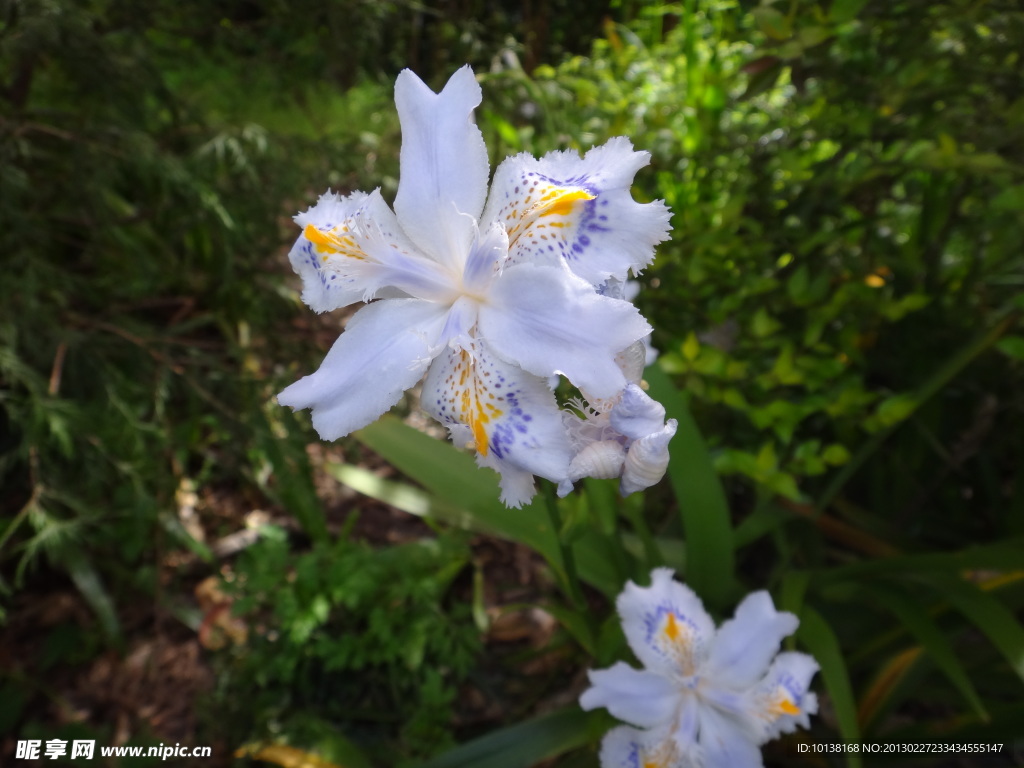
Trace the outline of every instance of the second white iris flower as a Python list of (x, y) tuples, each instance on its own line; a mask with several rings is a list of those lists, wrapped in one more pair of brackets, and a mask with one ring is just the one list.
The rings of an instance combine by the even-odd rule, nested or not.
[(767, 591), (752, 592), (739, 604), (734, 617), (717, 628), (693, 590), (674, 580), (671, 569), (658, 568), (651, 572), (651, 587), (641, 587), (629, 581), (616, 603), (628, 644), (645, 669), (637, 670), (620, 661), (609, 669), (590, 671), (591, 686), (579, 699), (583, 709), (606, 708), (612, 715), (630, 724), (610, 730), (602, 743), (601, 768), (763, 768), (760, 746), (779, 735), (809, 725), (809, 716), (817, 712), (817, 697), (808, 687), (819, 666), (809, 654), (779, 651), (781, 640), (795, 631), (800, 623), (794, 614), (777, 611)]

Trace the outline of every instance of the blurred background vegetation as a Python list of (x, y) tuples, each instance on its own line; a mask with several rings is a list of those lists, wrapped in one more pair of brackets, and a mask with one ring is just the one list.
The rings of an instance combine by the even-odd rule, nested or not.
[[(588, 665), (606, 663), (623, 646), (612, 621), (590, 635), (559, 609), (552, 570), (507, 539), (545, 551), (518, 519), (493, 508), (494, 484), (435, 441), (425, 453), (398, 420), (326, 447), (307, 421), (272, 402), (281, 387), (314, 369), (340, 328), (340, 317), (317, 317), (302, 306), (284, 254), (296, 234), (289, 217), (326, 189), (396, 191), (399, 136), (390, 88), (407, 65), (437, 88), (466, 61), (482, 79), (485, 101), (477, 116), (495, 163), (511, 152), (586, 148), (622, 134), (653, 155), (633, 190), (638, 200), (665, 199), (674, 211), (672, 240), (644, 276), (638, 303), (656, 328), (651, 386), (686, 423), (677, 439), (670, 482), (624, 502), (596, 481), (562, 504), (568, 540), (578, 548), (593, 610), (604, 617), (623, 580), (666, 561), (700, 592), (716, 616), (728, 615), (743, 592), (764, 587), (803, 619), (798, 644), (819, 656), (823, 709), (809, 740), (917, 738), (1007, 742), (1006, 765), (1024, 739), (1024, 494), (1018, 470), (1024, 460), (1024, 12), (1015, 2), (895, 0), (436, 2), (345, 0), (169, 2), (6, 0), (0, 3), (0, 616), (0, 748), (7, 759), (17, 738), (95, 738), (100, 743), (213, 743), (220, 764), (317, 758), (345, 766), (414, 765), (502, 725), (541, 723), (449, 765), (596, 765), (594, 723), (570, 711)], [(640, 542), (606, 573), (586, 566), (589, 524)]]

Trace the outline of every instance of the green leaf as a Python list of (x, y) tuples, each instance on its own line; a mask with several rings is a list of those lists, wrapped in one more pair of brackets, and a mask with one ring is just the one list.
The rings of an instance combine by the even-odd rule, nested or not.
[[(557, 557), (557, 542), (548, 522), (542, 503), (537, 501), (521, 509), (510, 509), (501, 504), (497, 473), (477, 467), (473, 457), (449, 444), (420, 432), (392, 416), (385, 416), (354, 434), (356, 438), (426, 489), (444, 512), (444, 516), (459, 514), (452, 521), (464, 526), (486, 531), (526, 544), (547, 557)], [(393, 486), (381, 485), (385, 489), (395, 490)], [(411, 495), (407, 504), (415, 504)], [(346, 469), (347, 477), (355, 477)]]
[(767, 36), (779, 40), (786, 40), (791, 35), (791, 26), (787, 17), (776, 9), (766, 6), (761, 6), (754, 9), (751, 13), (759, 30)]
[(682, 353), (685, 359), (692, 362), (697, 358), (700, 353), (701, 345), (694, 332), (691, 331), (687, 336), (681, 348)]
[(548, 604), (543, 606), (543, 610), (549, 613), (562, 624), (565, 629), (577, 642), (590, 657), (597, 657), (597, 639), (594, 632), (590, 626), (589, 617), (581, 614), (580, 612), (568, 607), (555, 604)]
[(920, 404), (915, 395), (905, 394), (900, 394), (888, 398), (879, 405), (876, 415), (882, 427), (888, 427), (905, 420)]
[(1024, 361), (1024, 337), (1018, 336), (1007, 336), (999, 341), (995, 346), (998, 350), (1009, 357), (1019, 360)]
[(920, 604), (889, 585), (878, 588), (872, 588), (871, 592), (874, 599), (899, 619), (963, 696), (968, 704), (980, 718), (987, 719), (988, 715), (966, 672), (942, 631), (935, 623), (929, 614)]
[(932, 299), (928, 295), (922, 294), (912, 293), (906, 295), (895, 301), (883, 307), (883, 313), (888, 320), (895, 321), (899, 320), (909, 313), (916, 311), (928, 305)]
[(796, 269), (787, 281), (786, 286), (788, 296), (796, 305), (801, 305), (807, 293), (810, 282), (810, 276), (809, 269), (805, 263)]
[(686, 399), (672, 384), (667, 375), (657, 366), (651, 366), (644, 374), (650, 386), (650, 395), (665, 406), (668, 417), (677, 420), (678, 430), (670, 446), (671, 457), (668, 474), (681, 514), (686, 540), (686, 582), (712, 606), (721, 607), (729, 603), (734, 586), (734, 556), (730, 515), (723, 487), (715, 471), (705, 443), (689, 411)]
[(844, 23), (853, 20), (860, 12), (863, 7), (867, 4), (867, 0), (833, 0), (829, 13), (830, 20), (836, 23)]
[(769, 315), (766, 309), (762, 307), (757, 310), (752, 320), (751, 331), (753, 335), (759, 338), (763, 338), (775, 332), (781, 328), (781, 324)]
[(794, 515), (771, 501), (766, 501), (761, 504), (738, 524), (734, 531), (734, 539), (736, 548), (747, 546), (780, 527)]
[(483, 112), (486, 121), (494, 127), (502, 141), (512, 148), (517, 150), (521, 148), (522, 142), (519, 133), (513, 125), (491, 110), (484, 109)]
[(977, 585), (962, 579), (937, 574), (932, 581), (942, 594), (990, 640), (1007, 660), (1011, 669), (1024, 681), (1024, 628), (1013, 613), (1002, 603), (989, 593), (981, 589)]
[(981, 569), (1008, 570), (1019, 569), (1024, 559), (1024, 537), (1013, 537), (989, 545), (973, 546), (957, 552), (939, 552), (905, 555), (877, 559), (821, 570), (815, 578), (820, 582), (830, 582), (857, 581), (869, 576), (925, 572), (937, 574)]
[(798, 38), (801, 45), (805, 48), (811, 48), (819, 44), (832, 37), (833, 33), (828, 27), (818, 26), (809, 26), (799, 29), (798, 34)]
[[(857, 743), (861, 737), (857, 716), (856, 704), (853, 695), (848, 672), (837, 637), (829, 625), (814, 609), (805, 605), (801, 614), (801, 622), (797, 632), (797, 638), (806, 646), (820, 666), (822, 679), (829, 694), (841, 734), (846, 743)], [(850, 754), (847, 759), (847, 764), (852, 768), (859, 768), (861, 761), (859, 755)]]
[(836, 443), (828, 446), (823, 452), (821, 457), (826, 463), (837, 466), (844, 464), (850, 460), (850, 453), (843, 445)]
[(586, 713), (576, 707), (551, 714), (494, 732), (458, 747), (438, 757), (421, 764), (416, 768), (529, 768), (541, 762), (597, 741), (608, 728), (609, 720), (603, 711)]
[(793, 570), (784, 573), (778, 606), (780, 610), (789, 611), (799, 616), (804, 604), (804, 600), (810, 581), (811, 575), (808, 571)]
[(291, 434), (295, 434), (295, 417), (288, 409), (276, 407), (270, 414), (260, 414), (255, 433), (257, 447), (274, 468), (275, 486), (265, 485), (263, 489), (298, 519), (304, 531), (315, 541), (323, 542), (329, 539), (322, 505), (313, 482), (313, 473), (307, 454), (302, 450), (287, 444), (277, 433), (275, 422), (282, 421)]
[(113, 602), (93, 564), (78, 550), (68, 548), (62, 555), (62, 563), (75, 585), (94, 611), (107, 638), (119, 644), (121, 638), (120, 625)]
[(599, 529), (606, 537), (615, 534), (618, 511), (618, 490), (615, 480), (602, 480), (588, 477), (583, 480), (583, 486), (588, 509)]
[[(491, 534), (529, 546), (553, 564), (561, 563), (558, 539), (551, 527), (542, 497), (520, 509), (510, 509), (501, 502), (497, 473), (477, 466), (472, 456), (423, 433), (390, 416), (385, 417), (355, 433), (355, 437), (425, 489), (428, 495), (422, 496), (409, 487), (367, 477), (368, 473), (349, 467), (340, 470), (333, 464), (332, 472), (340, 479), (370, 496), (391, 502), (414, 514), (431, 515), (464, 528)], [(572, 547), (581, 578), (611, 597), (620, 591), (625, 575), (618, 572), (615, 564), (619, 561), (608, 550), (614, 544), (595, 530), (580, 532)]]

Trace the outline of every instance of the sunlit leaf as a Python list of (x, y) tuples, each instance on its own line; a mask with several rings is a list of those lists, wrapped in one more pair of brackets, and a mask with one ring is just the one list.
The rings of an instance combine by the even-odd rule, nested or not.
[[(458, 525), (485, 532), (527, 545), (553, 563), (561, 563), (559, 544), (540, 496), (522, 509), (508, 509), (500, 500), (497, 473), (477, 467), (473, 458), (450, 444), (424, 434), (393, 417), (387, 416), (355, 433), (355, 437), (427, 490), (431, 498), (409, 493), (392, 484), (371, 481), (365, 474), (348, 468), (334, 471), (366, 492), (384, 499), (388, 496), (398, 499), (408, 511), (424, 515), (435, 509), (443, 519)], [(621, 591), (624, 576), (617, 571), (615, 558), (609, 556), (610, 541), (593, 530), (581, 534), (572, 547), (581, 577), (610, 597)]]

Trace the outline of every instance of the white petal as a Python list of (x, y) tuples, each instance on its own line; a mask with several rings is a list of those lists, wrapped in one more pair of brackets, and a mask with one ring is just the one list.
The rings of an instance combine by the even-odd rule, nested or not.
[(639, 727), (650, 728), (671, 723), (674, 711), (680, 700), (680, 693), (669, 679), (655, 673), (633, 669), (624, 663), (620, 661), (607, 670), (591, 670), (588, 674), (592, 687), (583, 692), (580, 698), (580, 706), (587, 711), (604, 706), (614, 717)]
[(473, 342), (473, 333), (478, 317), (478, 303), (467, 296), (460, 296), (451, 306), (447, 316), (445, 325), (440, 339), (440, 343), (447, 346), (468, 348)]
[[(572, 444), (577, 453), (583, 450), (589, 444), (606, 440), (622, 440), (621, 436), (610, 427), (608, 414), (600, 412), (577, 400), (570, 400), (572, 408), (567, 408), (562, 411), (563, 425)], [(583, 416), (577, 415), (576, 409)]]
[(724, 623), (718, 630), (704, 675), (718, 686), (738, 690), (749, 688), (762, 678), (779, 649), (782, 639), (795, 631), (799, 623), (797, 617), (790, 613), (776, 611), (770, 596), (765, 590), (749, 594), (738, 606), (734, 618)]
[(467, 292), (481, 294), (485, 292), (506, 260), (508, 248), (508, 238), (504, 229), (497, 224), (493, 224), (488, 229), (478, 232), (466, 262), (462, 277), (464, 288)]
[(669, 461), (668, 443), (677, 431), (677, 421), (671, 418), (661, 430), (632, 442), (628, 450), (623, 469), (622, 479), (620, 483), (620, 494), (625, 496), (652, 486), (661, 480), (668, 467)]
[(369, 301), (387, 288), (420, 298), (437, 298), (450, 291), (451, 278), (435, 263), (420, 253), (401, 230), (393, 213), (376, 190), (369, 195), (359, 192), (344, 197), (333, 193), (323, 194), (316, 205), (294, 218), (303, 230), (288, 256), (294, 269), (302, 278), (304, 288), (302, 298), (316, 312), (328, 311), (358, 301)]
[(691, 589), (675, 581), (671, 569), (659, 568), (651, 572), (651, 587), (643, 588), (629, 581), (617, 601), (617, 608), (625, 634), (631, 648), (647, 669), (669, 675), (693, 676), (700, 669), (707, 655), (715, 630), (714, 623), (703, 607), (701, 601)]
[(682, 748), (674, 738), (670, 729), (661, 728), (651, 731), (643, 731), (627, 726), (621, 726), (610, 730), (603, 739), (600, 754), (600, 768), (697, 768), (697, 764), (691, 752)]
[(476, 461), (478, 466), (491, 469), (499, 473), (500, 500), (509, 508), (519, 508), (531, 502), (536, 493), (534, 475), (530, 472), (517, 467), (506, 461), (498, 459), (494, 453), (490, 452), (486, 455), (477, 454)]
[(810, 682), (819, 668), (817, 662), (807, 654), (796, 652), (783, 652), (778, 655), (762, 681), (758, 684), (749, 699), (749, 712), (759, 726), (761, 742), (776, 738), (782, 733), (793, 732), (798, 726), (809, 727), (809, 715), (816, 714), (818, 709), (817, 697), (809, 688)]
[(314, 426), (324, 440), (334, 440), (370, 423), (396, 403), (403, 392), (419, 381), (434, 355), (446, 314), (443, 307), (417, 299), (387, 299), (368, 305), (355, 314), (316, 372), (287, 387), (277, 398), (279, 403), (296, 409), (311, 408)]
[(665, 424), (665, 408), (650, 397), (636, 384), (631, 383), (626, 386), (619, 401), (613, 408), (610, 415), (610, 424), (614, 429), (632, 440), (641, 438), (662, 430)]
[(763, 768), (763, 760), (759, 747), (751, 738), (749, 733), (726, 715), (717, 711), (711, 707), (702, 707), (699, 711), (699, 747), (702, 768)]
[(477, 338), (466, 348), (449, 348), (442, 353), (431, 367), (423, 385), (421, 401), (424, 409), (433, 417), (445, 424), (462, 424), (469, 428), (482, 465), (491, 467), (503, 475), (503, 496), (515, 507), (533, 496), (533, 474), (559, 482), (566, 477), (572, 450), (562, 425), (562, 418), (553, 394), (544, 381), (502, 360), (484, 343)]
[(524, 153), (507, 159), (497, 169), (482, 221), (501, 221), (509, 232), (510, 256), (514, 263), (538, 259), (545, 264), (553, 255), (565, 259), (572, 270), (596, 287), (611, 277), (625, 279), (629, 271), (639, 272), (653, 260), (655, 245), (668, 237), (670, 213), (662, 201), (642, 204), (633, 201), (629, 190), (637, 170), (649, 162), (649, 153), (634, 151), (628, 139), (619, 137), (589, 151), (582, 159), (574, 151), (552, 152), (538, 160)]
[(599, 296), (585, 282), (558, 268), (523, 264), (506, 269), (494, 282), (480, 311), (480, 332), (502, 357), (539, 376), (563, 373), (572, 383), (596, 397), (611, 397), (626, 385), (625, 377), (615, 362), (616, 354), (647, 334), (650, 328), (634, 307), (628, 303)]
[(482, 134), (472, 121), (472, 112), (482, 99), (481, 90), (470, 67), (466, 66), (455, 72), (439, 95), (435, 94), (410, 70), (403, 70), (398, 76), (395, 87), (395, 99), (402, 128), (402, 144), (400, 156), (400, 178), (395, 207), (401, 226), (417, 245), (438, 262), (460, 273), (474, 236), (476, 220), (481, 212), (486, 194), (489, 165)]
[(635, 384), (640, 382), (643, 374), (644, 368), (649, 365), (648, 358), (649, 357), (647, 343), (649, 336), (636, 342), (617, 354), (616, 361), (628, 381)]

